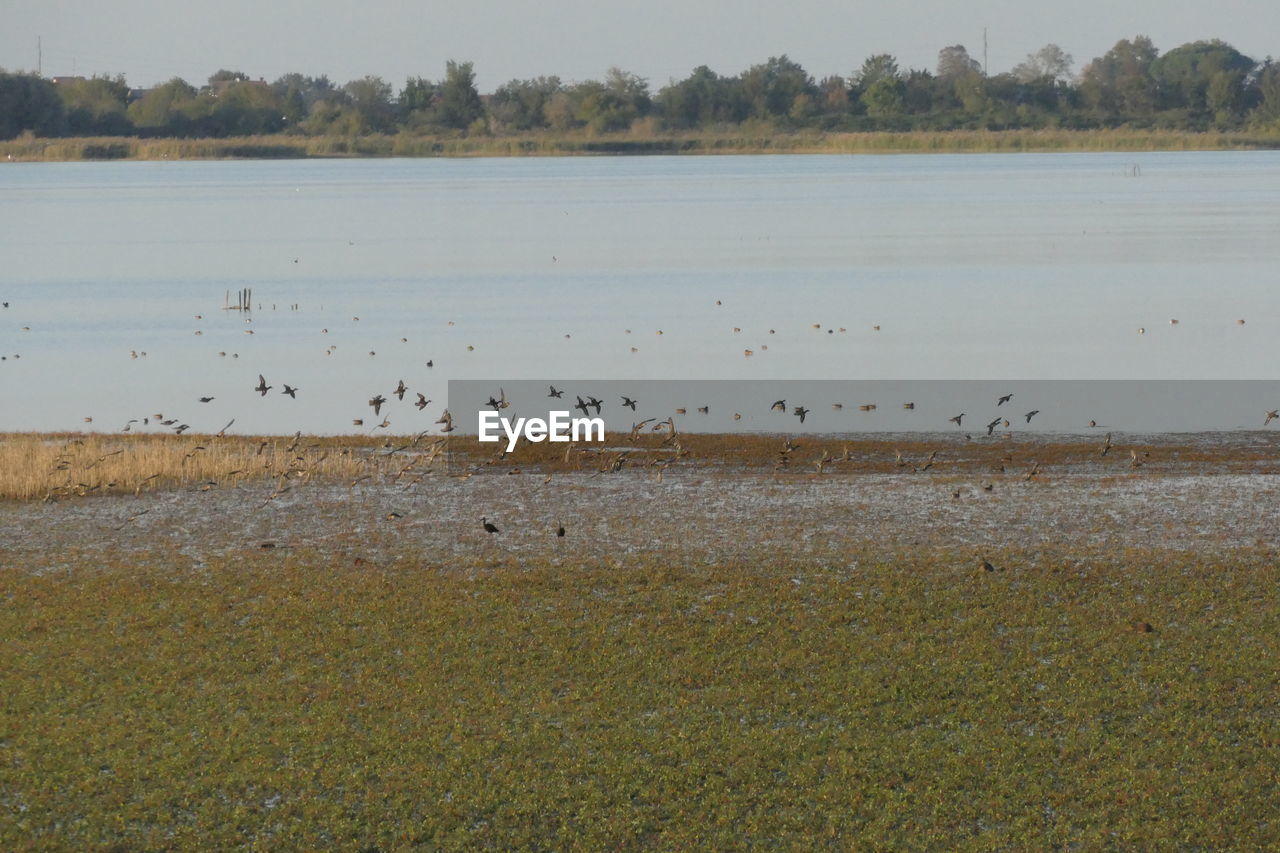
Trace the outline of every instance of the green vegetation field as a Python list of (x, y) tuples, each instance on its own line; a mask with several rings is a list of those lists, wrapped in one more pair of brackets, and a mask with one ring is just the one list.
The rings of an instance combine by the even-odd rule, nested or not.
[(1280, 574), (1274, 553), (1252, 550), (1216, 557), (1162, 551), (985, 553), (997, 571), (983, 571), (978, 554), (920, 548), (900, 553), (850, 553), (841, 561), (762, 552), (750, 561), (710, 569), (659, 554), (529, 561), (506, 556), (499, 540), (487, 552), (454, 564), (429, 563), (407, 553), (397, 559), (259, 549), (200, 561), (162, 545), (144, 557), (99, 550), (66, 553), (70, 569), (36, 576), (11, 565), (0, 573), (0, 697), (0, 845), (5, 849), (438, 849), (739, 849), (745, 847), (931, 849), (1260, 849), (1280, 846), (1280, 614), (1272, 604)]

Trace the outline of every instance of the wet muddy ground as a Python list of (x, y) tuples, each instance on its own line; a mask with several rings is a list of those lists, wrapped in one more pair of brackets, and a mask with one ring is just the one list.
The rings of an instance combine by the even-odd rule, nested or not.
[[(1003, 471), (986, 465), (941, 463), (928, 469), (831, 463), (818, 475), (815, 465), (798, 463), (783, 470), (677, 462), (661, 470), (645, 464), (606, 474), (593, 470), (547, 472), (530, 467), (436, 465), (413, 482), (371, 478), (358, 483), (312, 480), (277, 494), (271, 482), (243, 483), (231, 488), (182, 488), (154, 493), (0, 503), (0, 564), (40, 572), (92, 563), (94, 553), (178, 554), (194, 565), (211, 556), (263, 550), (304, 550), (340, 560), (358, 559), (387, 563), (410, 557), (442, 565), (478, 555), (506, 563), (530, 558), (617, 561), (651, 553), (709, 564), (780, 555), (854, 560), (860, 551), (919, 547), (957, 549), (1121, 549), (1130, 547), (1205, 550), (1280, 547), (1280, 474), (1276, 464), (1252, 453), (1246, 462), (1228, 446), (1189, 442), (1182, 453), (1158, 452), (1137, 467), (1121, 452), (1105, 460), (1043, 466), (1034, 473), (1024, 461)], [(500, 529), (491, 535), (482, 530), (482, 515)]]

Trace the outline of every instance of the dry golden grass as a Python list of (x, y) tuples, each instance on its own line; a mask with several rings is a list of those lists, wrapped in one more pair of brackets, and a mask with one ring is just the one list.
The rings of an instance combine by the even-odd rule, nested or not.
[(223, 437), (207, 435), (150, 435), (110, 436), (94, 434), (32, 434), (0, 434), (0, 498), (24, 500), (152, 491), (181, 487), (230, 486), (253, 480), (308, 481), (315, 478), (336, 480), (395, 475), (404, 469), (408, 457), (390, 451), (410, 449), (419, 454), (429, 453), (433, 444), (430, 440), (396, 439), (378, 443), (357, 437)]

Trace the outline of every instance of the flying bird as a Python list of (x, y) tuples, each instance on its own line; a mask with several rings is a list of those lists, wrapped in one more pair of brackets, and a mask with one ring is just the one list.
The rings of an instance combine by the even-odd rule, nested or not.
[(555, 389), (554, 384), (549, 386), (550, 391), (547, 397), (556, 398), (561, 398), (563, 394), (563, 390)]
[(380, 412), (381, 405), (386, 402), (386, 398), (379, 393), (368, 401), (368, 405), (374, 408), (375, 416), (381, 413)]
[(284, 383), (283, 385), (284, 389), (281, 393), (289, 396), (294, 399), (296, 399), (296, 394), (297, 388)]
[(785, 399), (775, 401), (771, 406), (771, 410), (781, 411), (785, 413), (786, 409)]
[(426, 398), (423, 393), (417, 392), (418, 399), (414, 405), (420, 410), (423, 410), (431, 401)]
[(1039, 410), (1033, 410), (1025, 414), (1026, 423), (1029, 423), (1033, 417), (1039, 413)]
[(620, 395), (623, 402), (622, 403), (623, 407), (628, 407), (635, 411), (636, 407), (637, 401), (624, 395)]
[(1264, 422), (1264, 426), (1268, 425), (1271, 421), (1280, 418), (1280, 409), (1276, 410), (1272, 410), (1267, 412)]
[(956, 416), (949, 418), (948, 421), (954, 423), (960, 426), (962, 422), (962, 418), (968, 413), (962, 413)]
[(1001, 424), (1002, 418), (998, 417), (995, 419), (986, 426), (988, 436), (992, 435), (995, 428)]
[(275, 386), (267, 385), (264, 377), (260, 373), (259, 378), (259, 384), (253, 389), (262, 396), (265, 397), (268, 390), (269, 390)]
[(792, 413), (799, 418), (801, 423), (803, 423), (807, 414), (811, 411), (802, 406), (797, 406)]
[(408, 389), (402, 379), (398, 381), (398, 385), (393, 393), (397, 396), (399, 400), (403, 400), (405, 394)]
[(1009, 402), (1014, 395), (1011, 393), (998, 398), (997, 406), (1003, 405), (1004, 403)]

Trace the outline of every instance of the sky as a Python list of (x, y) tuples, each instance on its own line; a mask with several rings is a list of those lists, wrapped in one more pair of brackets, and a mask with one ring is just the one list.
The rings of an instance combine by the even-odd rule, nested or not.
[(144, 88), (177, 76), (199, 85), (221, 67), (272, 80), (285, 73), (325, 74), (338, 83), (369, 75), (381, 76), (398, 88), (410, 76), (441, 79), (447, 59), (474, 62), (479, 90), (486, 93), (511, 79), (555, 74), (567, 82), (601, 78), (612, 65), (646, 78), (654, 90), (702, 65), (728, 76), (784, 52), (816, 77), (851, 73), (871, 53), (895, 54), (901, 67), (934, 69), (939, 48), (959, 43), (981, 62), (986, 27), (990, 74), (1007, 70), (1046, 43), (1055, 42), (1075, 58), (1075, 71), (1122, 39), (1147, 34), (1162, 52), (1189, 41), (1219, 37), (1257, 60), (1280, 51), (1280, 4), (1270, 0), (1222, 0), (1209, 4), (1174, 0), (1039, 2), (1035, 0), (790, 0), (739, 0), (735, 3), (710, 0), (454, 0), (445, 3), (420, 0), (221, 0), (197, 3), (175, 0), (0, 0), (0, 68), (56, 75), (124, 74), (131, 85)]

